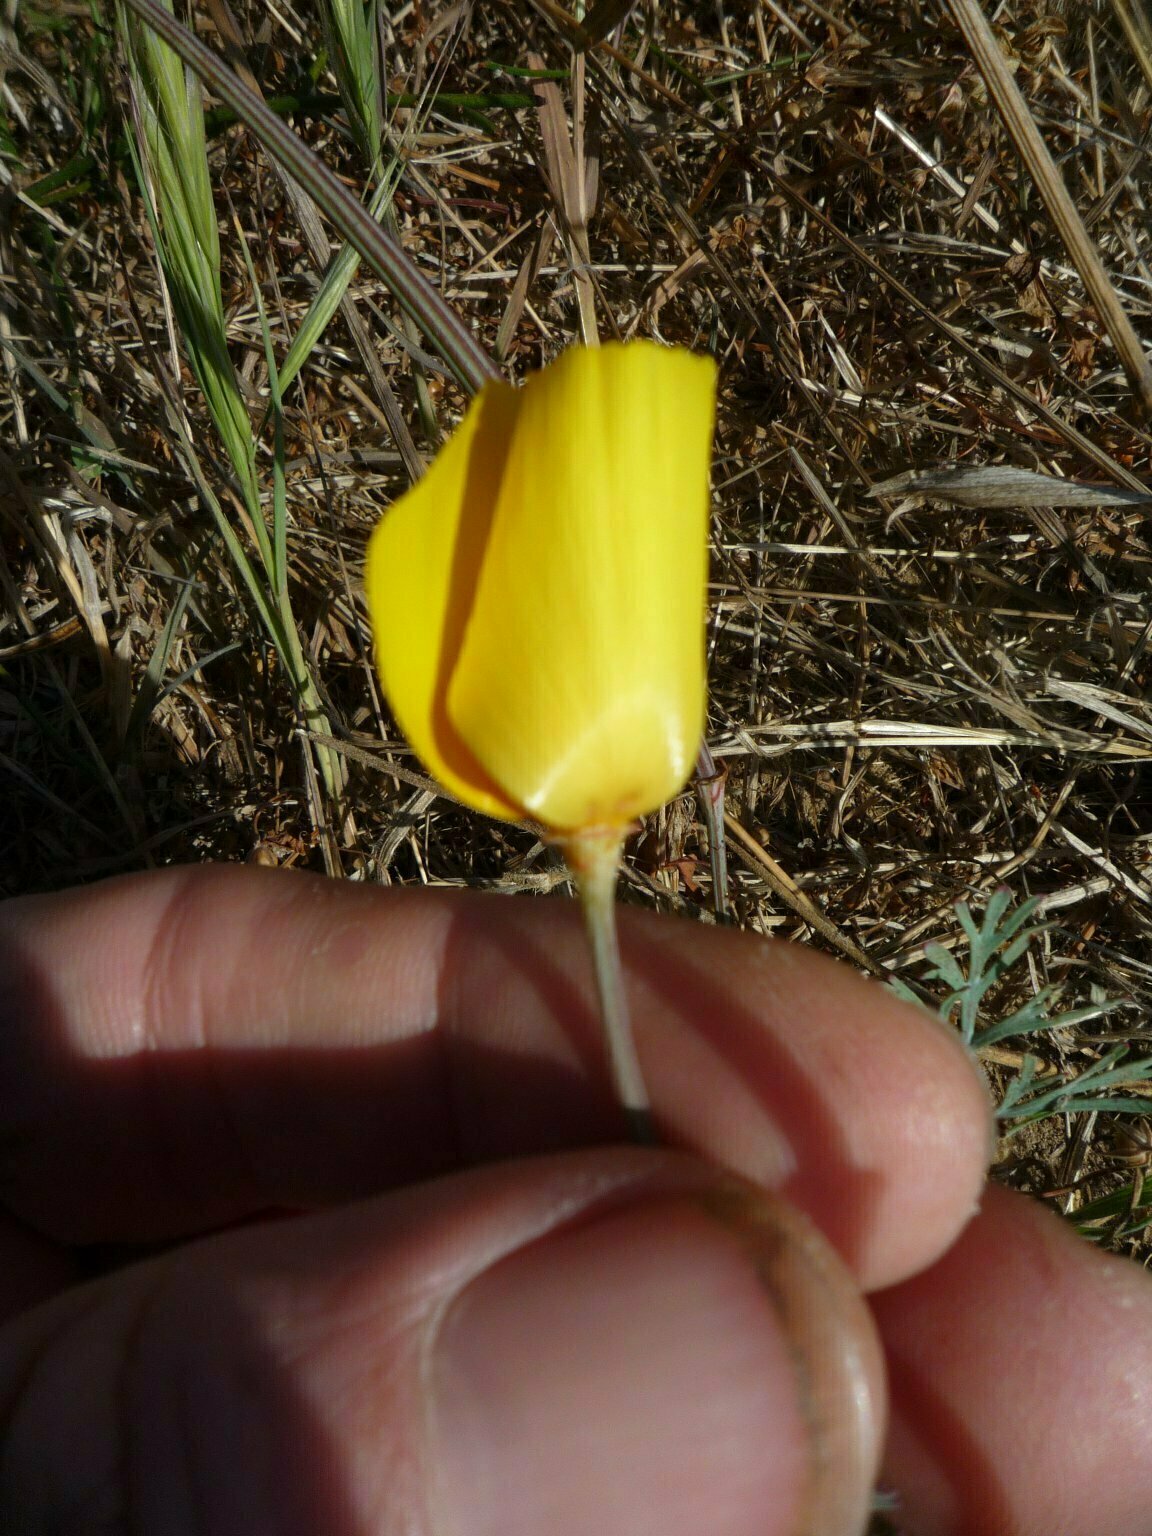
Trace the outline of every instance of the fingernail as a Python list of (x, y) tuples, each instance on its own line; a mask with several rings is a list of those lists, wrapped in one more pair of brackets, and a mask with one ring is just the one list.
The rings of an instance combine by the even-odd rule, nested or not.
[(787, 1203), (741, 1181), (731, 1180), (702, 1196), (703, 1205), (743, 1242), (788, 1337), (800, 1383), (802, 1404), (809, 1435), (809, 1478), (795, 1536), (856, 1536), (870, 1526), (870, 1511), (886, 1423), (886, 1389), (883, 1356), (873, 1318), (851, 1275), (829, 1243), (807, 1218)]
[(650, 1198), (553, 1233), (482, 1273), (453, 1301), (439, 1328), (431, 1360), (434, 1528), (452, 1536), (654, 1536), (797, 1536), (811, 1495), (811, 1403), (778, 1296), (762, 1271), (777, 1238), (764, 1249), (762, 1223), (749, 1225), (747, 1211), (690, 1197)]

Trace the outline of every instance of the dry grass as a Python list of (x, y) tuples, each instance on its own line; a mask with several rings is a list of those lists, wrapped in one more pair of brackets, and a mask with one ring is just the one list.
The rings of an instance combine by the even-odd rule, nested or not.
[[(1052, 984), (1060, 1012), (1102, 997), (1128, 1000), (1122, 1012), (989, 1052), (993, 1071), (1013, 1073), (1026, 1049), (1073, 1078), (1122, 1036), (1146, 1056), (1152, 983), (1152, 796), (1147, 513), (1141, 503), (961, 495), (964, 504), (869, 489), (905, 469), (996, 465), (1130, 489), (1145, 482), (1151, 440), (1115, 351), (947, 13), (894, 3), (641, 5), (612, 45), (578, 56), (544, 0), (535, 5), (397, 5), (387, 35), (389, 150), (403, 161), (393, 214), (407, 252), (515, 374), (587, 333), (646, 334), (716, 352), (723, 369), (716, 463), (709, 743), (727, 772), (732, 911), (743, 926), (867, 957), (870, 967), (916, 980), (929, 942), (958, 945), (957, 899), (979, 907), (999, 885), (1037, 898), (1048, 926), (1000, 987), (1001, 1010)], [(395, 733), (372, 678), (358, 572), (367, 531), (462, 409), (461, 391), (420, 349), (382, 284), (362, 273), (349, 292), (378, 366), (361, 361), (353, 319), (337, 314), (285, 402), (290, 606), (350, 789), (335, 802), (283, 671), (206, 513), (206, 487), (242, 527), (244, 515), (171, 327), (151, 236), (125, 147), (123, 59), (87, 5), (21, 6), (0, 54), (4, 198), (0, 227), (0, 892), (46, 889), (150, 864), (213, 858), (303, 864), (354, 879), (550, 889), (561, 872), (531, 833), (482, 821), (435, 794)], [(1015, 78), (1136, 336), (1149, 336), (1152, 49), (1127, 1), (1051, 8), (1017, 0), (997, 24)], [(210, 119), (210, 155), (224, 238), (224, 293), (230, 348), (257, 427), (267, 401), (264, 341), (233, 219), (245, 233), (281, 359), (319, 282), (313, 254), (281, 181), (244, 128)], [(324, 67), (315, 6), (237, 7), (246, 64), (300, 133), (358, 189), (367, 173)], [(1104, 1116), (1085, 1110), (1005, 1149), (1004, 1175), (1072, 1208), (1133, 1182)], [(707, 917), (713, 896), (698, 807), (686, 795), (632, 841), (625, 899)], [(1108, 1217), (1103, 1239), (1144, 1256), (1146, 1228)], [(564, 73), (546, 88), (491, 66), (533, 64)], [(271, 495), (270, 433), (256, 465)]]

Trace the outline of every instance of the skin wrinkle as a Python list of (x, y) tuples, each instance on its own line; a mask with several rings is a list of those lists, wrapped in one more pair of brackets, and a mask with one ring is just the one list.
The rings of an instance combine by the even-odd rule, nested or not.
[(276, 1350), (276, 1316), (291, 1315), (290, 1304), (301, 1292), (291, 1278), (278, 1296), (268, 1277), (284, 1274), (292, 1247), (267, 1250), (268, 1229), (258, 1226), (206, 1240), (148, 1265), (154, 1275), (123, 1352), (124, 1405), (129, 1429), (124, 1435), (125, 1485), (128, 1491), (126, 1534), (170, 1531), (175, 1489), (181, 1496), (179, 1536), (248, 1529), (273, 1536), (361, 1536), (339, 1491), (349, 1468), (344, 1448), (329, 1435), (326, 1410), (339, 1404), (310, 1404), (302, 1399), (299, 1365), (307, 1351)]
[[(463, 1163), (506, 1153), (496, 1130), (508, 1106), (506, 1079), (513, 1075), (508, 1063), (495, 1083), (488, 1056), (493, 1047), (485, 1026), (494, 1030), (500, 1053), (516, 1052), (518, 1040), (500, 1027), (504, 1013), (517, 1017), (525, 1012), (517, 997), (517, 989), (529, 990), (538, 1015), (546, 1018), (565, 1047), (565, 1058), (554, 1065), (555, 1072), (573, 1075), (591, 1097), (603, 1088), (601, 1112), (573, 1135), (567, 1113), (532, 1126), (541, 1151), (600, 1139), (626, 1140), (620, 1111), (606, 1084), (606, 1068), (593, 996), (591, 963), (580, 950), (584, 978), (572, 974), (545, 943), (545, 936), (524, 928), (519, 907), (505, 909), (508, 897), (498, 902), (458, 910), (449, 924), (450, 942), (445, 949), (439, 982), (450, 1011), (440, 1013), (441, 1029), (453, 1032), (459, 1043), (458, 1081), (467, 1086), (455, 1107), (454, 1126)], [(483, 977), (489, 1004), (485, 1020), (478, 1023), (463, 977)], [(499, 984), (492, 983), (493, 970), (499, 970)], [(586, 1099), (581, 1110), (586, 1119), (589, 1107)]]
[[(11, 1379), (9, 1387), (0, 1398), (0, 1495), (5, 1481), (5, 1463), (13, 1441), (13, 1432), (22, 1411), (22, 1401), (28, 1397), (45, 1357), (56, 1345), (58, 1336), (50, 1329), (28, 1349), (21, 1362), (20, 1368)], [(77, 1292), (68, 1292), (68, 1300), (74, 1304), (67, 1308), (68, 1314), (62, 1326), (83, 1322), (89, 1312), (99, 1305), (94, 1286), (89, 1304), (76, 1315)], [(0, 1329), (0, 1385), (11, 1370), (3, 1357), (10, 1346), (5, 1336), (6, 1330)]]
[[(413, 989), (424, 1001), (418, 1018), (408, 1030), (394, 1024), (389, 1032), (390, 1038), (399, 1039), (414, 1035), (424, 1037), (441, 1031), (450, 1020), (455, 1031), (460, 1019), (465, 1017), (465, 976), (449, 975), (450, 968), (447, 957), (452, 947), (454, 932), (463, 920), (463, 913), (453, 912), (446, 917), (430, 905), (425, 916), (420, 935), (421, 945), (410, 944), (403, 948), (421, 952), (420, 963), (411, 967), (408, 975), (418, 983)], [(377, 944), (373, 952), (380, 968), (395, 977), (404, 973), (397, 961), (397, 947), (390, 943), (386, 956), (382, 947)], [(450, 1014), (445, 1013), (443, 998), (446, 992), (451, 996), (453, 1006)], [(407, 898), (397, 895), (393, 898), (398, 904)], [(446, 976), (452, 985), (446, 989)]]
[[(289, 1299), (288, 1321), (271, 1331), (279, 1359), (293, 1368), (306, 1381), (311, 1373), (324, 1381), (327, 1410), (343, 1411), (346, 1424), (354, 1422), (350, 1408), (365, 1397), (363, 1382), (371, 1381), (371, 1398), (387, 1401), (404, 1394), (409, 1358), (416, 1358), (415, 1378), (421, 1389), (424, 1385), (423, 1336), (434, 1313), (440, 1275), (433, 1270), (421, 1270), (418, 1284), (412, 1284), (403, 1296), (389, 1292), (383, 1300), (362, 1297), (359, 1279), (339, 1288), (339, 1301), (332, 1305), (331, 1292), (321, 1293), (327, 1305), (314, 1317), (309, 1317), (302, 1337), (300, 1312), (291, 1310), (295, 1295)], [(378, 1516), (385, 1503), (391, 1524), (379, 1523), (381, 1530), (395, 1527), (398, 1508), (419, 1505), (424, 1518), (410, 1528), (423, 1534), (434, 1530), (427, 1509), (432, 1470), (428, 1463), (426, 1433), (405, 1438), (403, 1451), (391, 1444), (387, 1460), (388, 1481), (372, 1501)], [(355, 1347), (343, 1351), (352, 1364), (335, 1388), (325, 1363), (341, 1354), (340, 1341), (346, 1339)], [(361, 1470), (351, 1479), (358, 1488), (366, 1489), (372, 1479)], [(367, 1358), (358, 1341), (371, 1336), (375, 1345)], [(376, 1362), (383, 1356), (390, 1358), (388, 1377), (383, 1377)], [(347, 1439), (372, 1445), (374, 1432), (361, 1436), (349, 1435)], [(403, 1342), (404, 1349), (384, 1344), (385, 1337)], [(417, 1393), (422, 1409), (428, 1409), (423, 1389)], [(386, 1320), (386, 1331), (379, 1328), (379, 1319)]]
[(444, 935), (444, 942), (436, 957), (436, 998), (435, 1015), (438, 1039), (438, 1063), (444, 1108), (443, 1118), (453, 1166), (465, 1166), (466, 1160), (465, 1138), (462, 1132), (466, 1119), (468, 1065), (461, 1060), (460, 1039), (461, 1021), (466, 1018), (465, 979), (470, 973), (465, 966), (453, 966), (447, 962), (461, 929), (461, 918), (455, 917), (437, 927)]
[[(452, 914), (446, 921), (431, 907), (421, 933), (421, 943), (405, 946), (421, 958), (410, 970), (409, 979), (417, 982), (415, 988), (405, 987), (395, 944), (382, 945), (370, 939), (361, 956), (368, 970), (364, 990), (369, 996), (378, 990), (378, 974), (393, 977), (393, 992), (414, 990), (418, 996), (427, 996), (430, 1005), (413, 1010), (406, 1021), (393, 1020), (388, 1031), (389, 1042), (396, 1045), (410, 1038), (432, 1039), (441, 1111), (435, 1118), (440, 1127), (440, 1138), (447, 1146), (446, 1166), (457, 1167), (465, 1164), (460, 1132), (462, 1108), (468, 1097), (461, 1085), (468, 1069), (459, 1062), (460, 1022), (467, 1017), (464, 978), (445, 961), (463, 914)], [(378, 911), (349, 926), (370, 935), (386, 931), (387, 913)], [(372, 898), (383, 905), (396, 898), (377, 894)]]
[[(323, 1404), (312, 1409), (317, 1420), (341, 1417), (349, 1486), (365, 1489), (373, 1478), (362, 1469), (365, 1455), (376, 1458), (375, 1403), (389, 1404), (402, 1393), (409, 1369), (409, 1358), (419, 1347), (412, 1340), (430, 1309), (426, 1293), (434, 1290), (437, 1276), (423, 1273), (405, 1294), (364, 1295), (365, 1287), (357, 1279), (337, 1288), (337, 1300), (333, 1302), (331, 1290), (321, 1290), (322, 1308), (309, 1313), (302, 1327), (301, 1289), (287, 1284), (280, 1322), (275, 1302), (262, 1298), (262, 1327), (267, 1344), (274, 1350), (277, 1366), (305, 1385), (311, 1378), (324, 1380)], [(411, 1476), (412, 1446), (406, 1438), (403, 1451), (391, 1443), (385, 1460), (387, 1511), (394, 1525), (397, 1508), (422, 1501), (423, 1467), (418, 1476)], [(325, 1367), (329, 1359), (342, 1356), (350, 1365), (336, 1385)], [(358, 1417), (353, 1411), (358, 1400), (368, 1405)], [(359, 1444), (369, 1450), (348, 1453), (346, 1447)], [(362, 1433), (358, 1420), (367, 1421), (371, 1427)], [(364, 1339), (373, 1340), (371, 1352), (364, 1349)], [(384, 1522), (370, 1529), (390, 1529)], [(380, 1369), (381, 1359), (387, 1360), (387, 1371)], [(308, 1396), (306, 1384), (300, 1393)]]
[(187, 1039), (182, 1042), (184, 1049), (202, 1049), (209, 1044), (202, 993), (197, 985), (199, 971), (183, 963), (192, 946), (179, 942), (187, 929), (195, 936), (201, 903), (193, 881), (176, 879), (158, 915), (141, 961), (139, 992), (141, 1003), (134, 1041), (143, 1052), (154, 1053), (162, 1048), (163, 1032), (155, 1023), (169, 1016), (168, 993), (178, 991), (178, 1005), (170, 1013), (188, 1021)]
[(422, 1468), (424, 1499), (428, 1536), (457, 1536), (445, 1512), (445, 1494), (442, 1480), (438, 1474), (440, 1458), (437, 1452), (438, 1431), (436, 1421), (435, 1383), (436, 1349), (445, 1321), (460, 1293), (443, 1297), (438, 1306), (430, 1311), (420, 1342), (418, 1373), (423, 1411), (418, 1453)]
[[(134, 1412), (133, 1384), (135, 1378), (144, 1377), (146, 1388), (135, 1387), (142, 1401), (147, 1402), (146, 1373), (142, 1367), (143, 1344), (150, 1319), (155, 1313), (165, 1278), (165, 1268), (162, 1264), (155, 1267), (150, 1282), (145, 1284), (126, 1329), (113, 1385), (116, 1460), (119, 1485), (123, 1490), (124, 1528), (127, 1533), (146, 1532), (145, 1521), (137, 1514), (134, 1498), (142, 1483), (146, 1485), (148, 1474), (147, 1457), (133, 1456), (134, 1426), (147, 1421)], [(186, 1477), (185, 1486), (191, 1491), (191, 1479)], [(199, 1529), (208, 1529), (203, 1522), (198, 1522)]]
[[(163, 1084), (164, 1057), (173, 1047), (166, 1041), (161, 1021), (170, 1016), (188, 1020), (187, 1037), (181, 1041), (181, 1050), (196, 1053), (201, 1082), (211, 1090), (210, 1113), (215, 1131), (226, 1135), (230, 1151), (229, 1163), (239, 1184), (256, 1192), (262, 1188), (249, 1136), (242, 1131), (244, 1117), (238, 1114), (234, 1093), (229, 1091), (226, 1061), (214, 1048), (202, 984), (202, 949), (196, 942), (204, 925), (204, 904), (194, 882), (178, 880), (157, 919), (141, 964), (142, 1046), (138, 1059), (140, 1068), (154, 1079), (155, 1091), (146, 1096), (156, 1144), (163, 1157), (171, 1183), (183, 1200), (192, 1201), (197, 1190), (193, 1179), (181, 1177), (181, 1170), (190, 1165), (179, 1149), (185, 1137), (165, 1111), (170, 1101)], [(169, 1014), (168, 994), (176, 997)]]
[[(108, 1304), (103, 1282), (96, 1282), (79, 1290), (72, 1289), (29, 1316), (45, 1331), (27, 1350), (0, 1410), (0, 1514), (4, 1513), (5, 1462), (9, 1460), (22, 1412), (37, 1414), (34, 1399), (39, 1382), (63, 1351), (66, 1356), (73, 1353), (72, 1339), (83, 1332)], [(111, 1491), (109, 1529), (113, 1529), (112, 1518), (127, 1507), (120, 1456), (113, 1455), (115, 1464), (105, 1482)], [(18, 1317), (14, 1328), (0, 1329), (0, 1374), (8, 1371), (3, 1355), (13, 1347), (20, 1355), (21, 1341), (12, 1344), (6, 1334), (24, 1332), (24, 1317)], [(85, 1514), (91, 1518), (90, 1494), (85, 1492)], [(64, 1314), (57, 1323), (54, 1316), (57, 1312)], [(122, 1432), (115, 1437), (118, 1444), (122, 1438)], [(114, 1393), (115, 1402), (119, 1403), (119, 1393)]]
[(61, 1059), (64, 1030), (58, 983), (25, 955), (7, 927), (5, 904), (0, 903), (0, 1002), (0, 1038), (4, 1043), (3, 1068), (0, 1072), (0, 1205), (15, 1221), (47, 1239), (54, 1235), (37, 1222), (20, 1199), (28, 1184), (27, 1169), (35, 1167), (39, 1153), (52, 1132), (37, 1104), (33, 1082), (42, 1071), (47, 1055)]
[(963, 1486), (945, 1478), (949, 1496), (943, 1530), (965, 1536), (1007, 1536), (1018, 1528), (996, 1466), (990, 1463), (981, 1444), (964, 1418), (936, 1388), (929, 1376), (887, 1343), (890, 1405), (896, 1434), (907, 1433), (912, 1425), (929, 1437), (922, 1442), (914, 1429), (911, 1436), (918, 1454), (934, 1464), (935, 1444), (944, 1439), (951, 1445), (958, 1464), (963, 1465)]

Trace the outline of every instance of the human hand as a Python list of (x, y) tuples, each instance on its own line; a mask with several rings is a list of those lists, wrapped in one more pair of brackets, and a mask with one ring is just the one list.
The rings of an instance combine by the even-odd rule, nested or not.
[[(626, 1148), (603, 1070), (579, 917), (567, 903), (372, 889), (261, 869), (180, 869), (0, 906), (0, 1480), (0, 1531), (352, 1536), (648, 1536), (837, 1536), (860, 1528), (885, 1408), (873, 1334), (855, 1291), (869, 1292), (890, 1379), (891, 1418), (881, 1482), (901, 1497), (897, 1526), (909, 1536), (1147, 1536), (1152, 1530), (1152, 1287), (1138, 1269), (1098, 1255), (1033, 1203), (981, 1188), (989, 1134), (985, 1093), (957, 1041), (922, 1014), (806, 949), (622, 911), (622, 944), (640, 1050), (661, 1129), (678, 1151)], [(792, 1207), (825, 1233), (836, 1262)]]

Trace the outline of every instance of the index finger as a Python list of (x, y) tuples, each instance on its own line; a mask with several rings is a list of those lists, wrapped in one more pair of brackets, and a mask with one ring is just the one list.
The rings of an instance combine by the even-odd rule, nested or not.
[[(124, 877), (87, 889), (0, 905), (0, 1200), (26, 1223), (67, 1242), (166, 1240), (280, 1207), (301, 1208), (352, 1199), (477, 1162), (623, 1138), (604, 1069), (587, 952), (573, 903), (441, 891), (384, 890), (261, 868), (206, 866)], [(987, 1097), (965, 1052), (938, 1024), (877, 986), (803, 947), (622, 910), (622, 947), (638, 1042), (660, 1129), (665, 1138), (784, 1193), (817, 1221), (866, 1285), (887, 1284), (922, 1267), (944, 1249), (974, 1208), (987, 1150)]]

